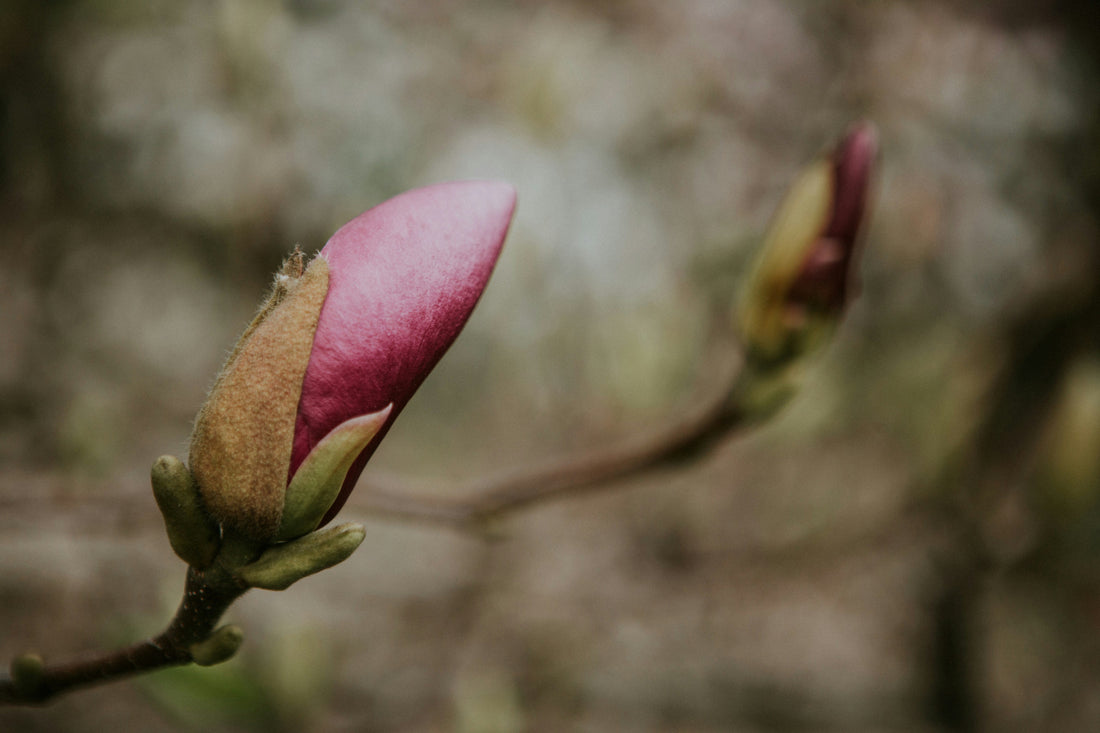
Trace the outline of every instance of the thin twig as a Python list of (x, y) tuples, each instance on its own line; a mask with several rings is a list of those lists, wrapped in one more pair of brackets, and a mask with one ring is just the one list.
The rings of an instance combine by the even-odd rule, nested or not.
[(33, 705), (42, 704), (61, 694), (77, 689), (114, 681), (137, 674), (193, 662), (192, 646), (210, 637), (223, 613), (248, 588), (237, 583), (217, 568), (208, 574), (189, 568), (182, 602), (171, 622), (161, 634), (130, 646), (74, 662), (43, 666), (33, 680), (19, 680), (7, 675), (0, 676), (0, 705)]
[(365, 510), (388, 517), (452, 526), (466, 529), (537, 503), (605, 485), (608, 481), (630, 477), (641, 472), (698, 458), (746, 422), (745, 416), (730, 399), (740, 371), (737, 359), (727, 359), (719, 385), (704, 401), (671, 427), (578, 457), (491, 476), (455, 492), (475, 497), (470, 499), (436, 496), (415, 496), (393, 485), (385, 486), (376, 480), (365, 493)]
[[(745, 421), (730, 399), (739, 372), (737, 359), (727, 359), (717, 388), (708, 398), (671, 427), (579, 458), (491, 477), (473, 488), (480, 493), (474, 500), (416, 497), (376, 486), (368, 494), (367, 509), (384, 515), (470, 529), (494, 518), (541, 501), (604, 485), (609, 480), (629, 477), (639, 472), (694, 459), (704, 454)], [(32, 683), (10, 677), (0, 677), (0, 704), (41, 704), (64, 692), (170, 666), (191, 663), (193, 645), (209, 637), (225, 610), (246, 588), (217, 563), (205, 573), (189, 568), (183, 602), (169, 626), (160, 635), (139, 643), (81, 661), (43, 667)]]

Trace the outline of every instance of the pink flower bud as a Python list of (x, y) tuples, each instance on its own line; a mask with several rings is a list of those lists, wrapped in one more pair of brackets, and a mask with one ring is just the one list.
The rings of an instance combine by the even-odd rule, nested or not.
[(493, 182), (457, 182), (408, 191), (368, 211), (341, 228), (306, 268), (299, 253), (287, 261), (266, 304), (233, 351), (198, 417), (192, 437), (189, 464), (207, 512), (226, 529), (263, 542), (287, 540), (309, 532), (328, 521), (344, 503), (364, 465), (402, 408), (457, 336), (482, 293), (498, 257), (515, 207), (515, 192), (510, 185)]
[(398, 414), (459, 333), (485, 287), (500, 252), (515, 205), (515, 191), (510, 185), (497, 182), (463, 182), (438, 185), (407, 192), (357, 217), (334, 234), (320, 254), (329, 263), (330, 287), (318, 321), (298, 408), (289, 476), (293, 475), (314, 446), (334, 428), (349, 419), (394, 406), (387, 422), (351, 465), (340, 492), (320, 523), (327, 523), (344, 504), (364, 466)]

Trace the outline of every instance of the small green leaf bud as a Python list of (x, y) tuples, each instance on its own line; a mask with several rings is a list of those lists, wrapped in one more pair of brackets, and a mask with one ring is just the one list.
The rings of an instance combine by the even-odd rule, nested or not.
[(32, 653), (25, 653), (14, 658), (11, 663), (9, 671), (14, 685), (21, 694), (29, 696), (34, 696), (41, 686), (44, 672), (44, 661), (39, 655)]
[(168, 537), (173, 550), (181, 559), (198, 570), (209, 566), (218, 552), (220, 541), (219, 527), (204, 509), (198, 487), (191, 473), (179, 458), (166, 455), (156, 459), (151, 470), (151, 480), (154, 496), (163, 516)]
[(234, 656), (239, 649), (243, 641), (243, 631), (238, 625), (224, 625), (215, 630), (207, 639), (191, 645), (189, 649), (193, 662), (200, 666), (212, 666), (226, 661)]
[(361, 524), (346, 523), (313, 532), (293, 541), (271, 546), (254, 562), (237, 570), (237, 577), (248, 586), (270, 590), (283, 590), (300, 579), (342, 562), (358, 547), (365, 537), (365, 530)]

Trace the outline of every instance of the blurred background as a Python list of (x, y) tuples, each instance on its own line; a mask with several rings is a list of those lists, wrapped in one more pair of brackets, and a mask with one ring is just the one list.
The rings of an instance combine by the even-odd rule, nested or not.
[[(184, 455), (191, 421), (217, 368), (292, 246), (314, 251), (344, 221), (406, 188), (452, 178), (501, 177), (517, 185), (521, 203), (502, 259), (470, 325), (383, 443), (342, 516), (368, 524), (367, 541), (349, 561), (280, 593), (252, 591), (228, 613), (247, 634), (240, 656), (220, 668), (171, 670), (67, 697), (42, 710), (0, 710), (0, 729), (11, 731), (621, 731), (701, 733), (720, 731), (1091, 731), (1100, 729), (1100, 239), (1100, 110), (1097, 83), (1100, 23), (1095, 3), (738, 0), (498, 2), (299, 0), (2, 0), (0, 29), (0, 658), (35, 649), (54, 661), (158, 632), (179, 602), (184, 568), (169, 549), (148, 485), (148, 466), (161, 453)], [(773, 422), (724, 442), (700, 461), (516, 513), (487, 536), (370, 516), (365, 500), (371, 481), (397, 477), (407, 490), (459, 495), (478, 477), (588, 450), (674, 421), (713, 380), (734, 292), (773, 210), (795, 173), (861, 117), (878, 124), (884, 154), (861, 268), (862, 294), (800, 394)]]

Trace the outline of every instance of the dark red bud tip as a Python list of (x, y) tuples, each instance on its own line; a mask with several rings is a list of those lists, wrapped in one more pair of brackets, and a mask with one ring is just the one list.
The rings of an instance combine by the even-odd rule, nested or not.
[(821, 235), (810, 250), (792, 287), (790, 295), (792, 303), (811, 306), (828, 311), (837, 311), (844, 307), (850, 298), (852, 274), (855, 250), (867, 207), (878, 143), (877, 131), (872, 123), (864, 121), (855, 124), (838, 144), (831, 156), (833, 171), (833, 196), (831, 216)]
[(858, 234), (866, 208), (872, 173), (878, 147), (878, 136), (875, 127), (869, 122), (865, 121), (855, 124), (838, 145), (833, 155), (835, 182), (835, 192), (832, 218), (825, 234), (852, 243)]

